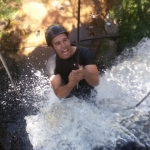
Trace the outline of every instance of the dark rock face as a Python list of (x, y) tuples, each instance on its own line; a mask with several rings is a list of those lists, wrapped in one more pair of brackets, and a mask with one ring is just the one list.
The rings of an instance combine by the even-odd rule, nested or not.
[[(21, 109), (15, 108), (18, 109), (18, 112), (14, 110), (7, 108), (7, 111), (6, 109), (4, 110), (3, 108), (4, 113), (1, 112), (0, 117), (1, 117), (0, 121), (2, 124), (2, 126), (0, 128), (0, 149), (3, 150), (21, 150), (19, 149), (26, 150), (32, 150), (32, 145), (30, 143), (27, 132), (26, 131), (26, 123), (23, 116), (23, 110)], [(21, 113), (21, 115), (18, 114)]]
[[(3, 65), (0, 59), (0, 150), (32, 150), (33, 148), (32, 144), (31, 144), (29, 139), (28, 134), (26, 131), (26, 122), (24, 118), (25, 116), (30, 115), (34, 115), (37, 110), (34, 109), (31, 102), (32, 102), (32, 94), (30, 90), (30, 85), (32, 85), (33, 79), (29, 80), (32, 75), (31, 69), (32, 71), (33, 67), (34, 69), (41, 70), (45, 67), (45, 63), (48, 58), (52, 52), (47, 47), (45, 48), (37, 48), (27, 59), (16, 61), (16, 59), (10, 57), (9, 54), (10, 53), (6, 54), (7, 52), (3, 53), (2, 56), (7, 66), (9, 71), (21, 97), (21, 99), (20, 100), (16, 92), (12, 86), (9, 78)], [(29, 97), (27, 97), (22, 94), (27, 88), (28, 86), (28, 88), (29, 94), (28, 92)], [(27, 105), (24, 104), (23, 99), (28, 100)]]
[[(4, 68), (1, 67), (0, 72), (0, 150), (32, 150), (32, 146), (30, 143), (27, 132), (26, 131), (26, 123), (24, 119), (24, 118), (27, 113), (27, 112), (21, 100), (19, 100), (17, 95), (13, 88), (13, 87), (10, 86), (10, 80)], [(17, 83), (19, 78), (18, 73), (19, 75), (19, 72), (17, 64), (12, 59), (4, 57), (6, 59), (8, 64), (7, 64), (11, 75), (14, 80), (14, 83)], [(8, 62), (9, 60), (9, 64)]]

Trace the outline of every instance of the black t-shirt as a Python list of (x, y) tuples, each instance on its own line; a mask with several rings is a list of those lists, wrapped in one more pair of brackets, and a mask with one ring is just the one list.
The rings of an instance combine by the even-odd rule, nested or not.
[[(77, 69), (78, 69), (78, 64), (83, 67), (87, 65), (95, 64), (95, 62), (93, 54), (90, 50), (84, 47), (80, 47), (80, 49), (77, 48), (75, 52), (71, 57), (67, 59), (63, 59), (59, 58), (57, 54), (53, 54), (49, 59), (46, 66), (46, 68), (49, 78), (51, 75), (55, 75), (60, 74), (61, 77), (64, 85), (68, 83), (68, 77), (71, 71)], [(86, 80), (82, 79), (78, 84), (80, 88), (88, 88), (92, 89), (93, 87), (89, 85), (86, 81)], [(75, 91), (74, 89), (73, 91)]]
[(94, 57), (93, 58), (93, 53), (89, 50), (87, 48), (81, 47), (81, 48), (76, 50), (75, 52), (70, 58), (66, 59), (62, 59), (57, 56), (59, 55), (54, 54), (50, 57), (47, 63), (46, 68), (49, 78), (52, 75), (60, 74), (60, 75), (62, 79), (64, 84), (67, 84), (68, 82), (68, 77), (71, 71), (77, 69), (78, 69), (78, 63), (81, 66), (87, 66), (85, 65), (95, 64)]

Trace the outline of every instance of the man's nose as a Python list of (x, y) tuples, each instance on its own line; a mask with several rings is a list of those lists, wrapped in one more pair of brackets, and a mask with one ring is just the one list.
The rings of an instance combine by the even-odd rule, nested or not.
[(62, 42), (62, 47), (65, 47), (66, 46), (64, 42)]

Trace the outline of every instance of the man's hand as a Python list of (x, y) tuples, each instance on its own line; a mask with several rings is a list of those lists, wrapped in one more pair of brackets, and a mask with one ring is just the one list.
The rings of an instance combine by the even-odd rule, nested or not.
[(84, 68), (81, 66), (80, 65), (78, 70), (72, 70), (72, 71), (69, 75), (68, 80), (69, 78), (69, 82), (65, 85), (62, 86), (62, 80), (60, 75), (55, 75), (51, 77), (51, 80), (52, 86), (57, 97), (62, 98), (66, 97), (77, 84), (80, 80), (85, 79), (91, 86), (95, 86), (99, 84), (99, 75), (96, 65), (86, 65), (88, 66), (84, 66)]
[(99, 75), (98, 70), (96, 66), (97, 65), (88, 65), (86, 66), (79, 66), (79, 69), (77, 70), (72, 70), (72, 73), (71, 71), (70, 75), (73, 81), (74, 80), (75, 80), (77, 84), (80, 80), (84, 79), (92, 86), (97, 86), (99, 83)]
[(80, 80), (81, 79), (77, 76), (79, 75), (74, 75), (74, 73), (72, 72), (70, 73), (68, 79), (69, 77), (69, 82), (70, 84), (75, 86)]
[(80, 65), (78, 70), (72, 70), (71, 75), (71, 77), (78, 81), (78, 82), (83, 79), (85, 79), (85, 71), (83, 67), (81, 66)]

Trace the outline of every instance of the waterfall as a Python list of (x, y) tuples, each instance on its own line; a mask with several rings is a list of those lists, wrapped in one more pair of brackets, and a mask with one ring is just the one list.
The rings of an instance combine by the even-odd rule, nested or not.
[[(98, 92), (97, 96), (91, 102), (74, 97), (60, 100), (54, 94), (48, 79), (41, 71), (35, 71), (32, 81), (34, 77), (34, 86), (32, 86), (32, 90), (27, 94), (28, 90), (24, 90), (24, 95), (32, 95), (33, 104), (38, 110), (37, 114), (26, 116), (25, 119), (27, 124), (26, 128), (29, 138), (34, 150), (101, 150), (99, 149), (105, 150), (109, 149), (114, 150), (119, 150), (130, 143), (132, 143), (135, 149), (150, 148), (150, 134), (149, 130), (150, 126), (150, 96), (145, 99), (142, 104), (137, 107), (134, 107), (150, 90), (150, 39), (146, 38), (139, 42), (137, 46), (124, 50), (116, 59), (112, 68), (105, 71), (100, 77), (100, 84), (95, 88)], [(134, 109), (127, 109), (132, 106)]]

